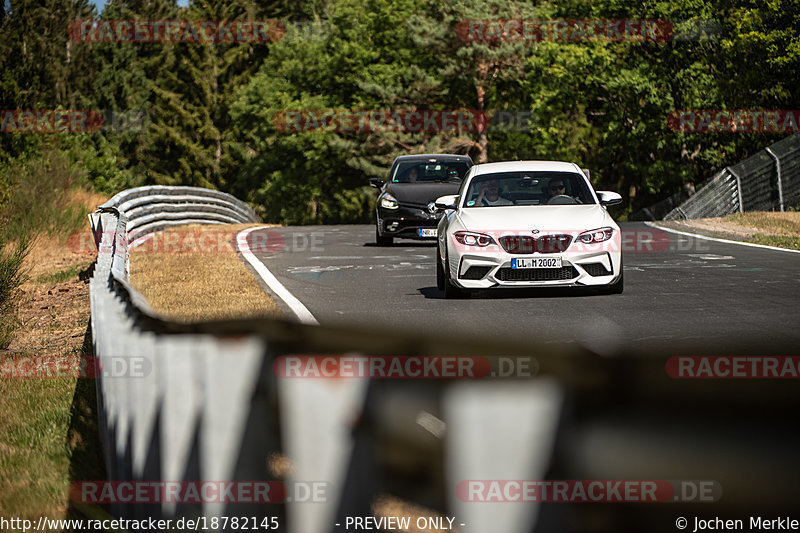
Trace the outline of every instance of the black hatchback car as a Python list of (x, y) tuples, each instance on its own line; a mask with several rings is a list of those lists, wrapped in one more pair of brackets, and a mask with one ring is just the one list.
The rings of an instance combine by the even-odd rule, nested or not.
[(464, 177), (474, 162), (469, 156), (442, 154), (422, 154), (396, 157), (386, 182), (378, 178), (370, 178), (370, 185), (380, 190), (376, 206), (376, 241), (379, 246), (387, 246), (392, 244), (394, 238), (423, 239), (435, 239), (440, 212), (434, 205), (434, 201), (440, 196), (457, 193)]

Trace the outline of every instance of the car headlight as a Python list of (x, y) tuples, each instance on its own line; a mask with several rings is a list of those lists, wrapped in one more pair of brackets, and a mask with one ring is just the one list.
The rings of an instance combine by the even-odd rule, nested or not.
[(463, 231), (458, 231), (454, 233), (454, 238), (462, 245), (485, 247), (496, 243), (491, 236), (479, 233)]
[(381, 207), (388, 209), (398, 209), (399, 205), (396, 199), (390, 193), (385, 193), (380, 199), (379, 203)]
[(584, 244), (589, 244), (602, 242), (610, 239), (613, 234), (613, 228), (608, 227), (597, 229), (584, 232), (579, 235), (576, 240)]

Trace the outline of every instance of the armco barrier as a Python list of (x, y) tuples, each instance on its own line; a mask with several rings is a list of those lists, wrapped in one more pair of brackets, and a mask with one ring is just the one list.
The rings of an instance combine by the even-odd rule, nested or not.
[[(119, 195), (92, 218), (102, 245), (113, 254), (100, 254), (90, 283), (92, 336), (95, 354), (104, 369), (124, 368), (97, 377), (99, 419), (108, 476), (113, 481), (282, 482), (287, 490), (286, 498), (268, 504), (201, 502), (128, 502), (111, 504), (112, 514), (124, 518), (234, 517), (277, 518), (280, 532), (317, 533), (344, 531), (347, 518), (393, 513), (375, 506), (385, 495), (454, 520), (454, 528), (463, 533), (522, 533), (534, 531), (661, 531), (680, 514), (695, 514), (697, 500), (653, 505), (576, 506), (528, 501), (522, 504), (465, 501), (457, 489), (464, 480), (623, 479), (710, 479), (722, 486), (724, 498), (703, 504), (703, 511), (733, 517), (737, 512), (769, 513), (792, 508), (796, 503), (796, 479), (800, 476), (793, 419), (799, 395), (794, 383), (673, 380), (665, 375), (666, 354), (643, 354), (617, 349), (600, 356), (579, 344), (512, 339), (454, 338), (447, 335), (425, 336), (379, 328), (312, 326), (282, 319), (256, 319), (187, 324), (166, 320), (153, 311), (129, 282), (127, 269), (129, 218), (124, 205), (149, 206), (145, 191), (135, 189)], [(281, 379), (272, 368), (277, 356), (344, 353), (378, 355), (452, 355), (489, 357), (494, 369), (499, 357), (536, 359), (536, 374), (530, 378), (473, 380)], [(277, 453), (288, 459), (292, 467), (283, 473), (269, 466)], [(164, 223), (155, 207), (146, 215)], [(309, 483), (323, 488), (313, 496)], [(198, 211), (188, 202), (187, 212)]]
[(99, 212), (115, 211), (127, 216), (126, 230), (129, 238), (133, 240), (137, 237), (172, 226), (190, 223), (207, 224), (222, 224), (258, 222), (259, 218), (250, 206), (226, 193), (202, 188), (181, 186), (146, 186), (123, 191), (98, 208), (98, 213), (90, 215), (97, 242), (100, 231)]
[(704, 184), (698, 192), (664, 215), (663, 220), (676, 220), (726, 216), (737, 212), (781, 210), (800, 207), (800, 134), (794, 134), (783, 139), (735, 165), (725, 168)]

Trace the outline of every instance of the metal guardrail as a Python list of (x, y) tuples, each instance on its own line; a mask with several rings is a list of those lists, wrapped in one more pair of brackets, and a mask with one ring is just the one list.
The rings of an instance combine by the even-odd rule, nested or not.
[(694, 195), (664, 216), (663, 220), (671, 220), (720, 217), (738, 212), (779, 210), (783, 212), (786, 207), (800, 207), (800, 134), (794, 134), (757, 153), (751, 157), (737, 164), (724, 169), (708, 182)]
[(766, 211), (800, 207), (800, 134), (794, 134), (760, 151), (748, 159), (724, 169), (700, 185), (695, 195), (687, 196), (682, 193), (677, 193), (664, 200), (631, 215), (628, 220), (673, 220), (720, 217), (739, 212), (760, 210)]
[(735, 212), (739, 212), (740, 208), (739, 180), (726, 168), (707, 181), (696, 193), (664, 216), (663, 220), (706, 218), (724, 216)]
[[(296, 533), (332, 533), (349, 516), (373, 516), (377, 497), (389, 494), (465, 524), (461, 532), (523, 533), (533, 531), (626, 531), (626, 524), (654, 525), (648, 518), (631, 521), (631, 507), (560, 507), (549, 504), (467, 503), (457, 496), (458, 483), (470, 479), (674, 479), (712, 479), (721, 484), (727, 498), (714, 511), (770, 511), (795, 505), (794, 488), (800, 470), (794, 448), (794, 425), (786, 423), (797, 405), (798, 390), (770, 383), (678, 382), (665, 377), (666, 354), (641, 354), (620, 349), (600, 355), (577, 343), (533, 343), (526, 339), (451, 338), (391, 330), (306, 325), (282, 319), (237, 320), (190, 324), (166, 320), (153, 311), (128, 280), (129, 216), (124, 207), (149, 205), (146, 191), (136, 190), (121, 194), (95, 214), (100, 251), (90, 285), (92, 334), (95, 356), (104, 369), (123, 361), (136, 361), (141, 373), (97, 377), (100, 428), (109, 479), (119, 481), (280, 481), (290, 491), (304, 481), (325, 483), (323, 500), (289, 499), (265, 505), (241, 503), (129, 503), (112, 505), (112, 513), (121, 518), (223, 516), (278, 517), (281, 531)], [(279, 355), (341, 354), (486, 356), (495, 366), (500, 356), (534, 358), (536, 375), (529, 379), (448, 380), (281, 379), (272, 368)], [(692, 512), (692, 504), (667, 504), (653, 515), (657, 524), (670, 524), (677, 512)], [(288, 473), (277, 472), (268, 465), (275, 454), (282, 454), (292, 465)], [(754, 489), (747, 480), (766, 475), (769, 482)], [(137, 218), (161, 216), (153, 206)], [(187, 212), (196, 212), (195, 204), (186, 203)]]
[(125, 214), (127, 218), (126, 231), (131, 241), (138, 237), (172, 226), (191, 223), (206, 224), (222, 224), (258, 222), (260, 219), (250, 206), (227, 193), (203, 188), (180, 186), (147, 186), (126, 190), (116, 195), (98, 208), (98, 212), (90, 216), (95, 234), (95, 242), (99, 244), (99, 212), (114, 211)]
[[(244, 366), (264, 355), (260, 343), (220, 339), (210, 335), (174, 336), (156, 334), (160, 320), (141, 295), (129, 283), (128, 256), (133, 238), (173, 225), (198, 221), (204, 223), (255, 222), (259, 220), (251, 208), (229, 195), (204, 189), (154, 186), (127, 190), (115, 196), (90, 216), (99, 252), (94, 273), (90, 281), (91, 323), (94, 352), (100, 368), (137, 365), (137, 375), (97, 379), (99, 419), (109, 480), (179, 480), (199, 470), (210, 479), (232, 478), (225, 448), (240, 446), (229, 427), (243, 424), (240, 414), (248, 412), (251, 398), (247, 394), (256, 384), (247, 373), (229, 377), (229, 356)], [(168, 503), (163, 510), (155, 513), (145, 505), (133, 506), (112, 505), (112, 512), (121, 517), (174, 514)], [(219, 448), (220, 453), (203, 454), (200, 465), (191, 454), (198, 442)], [(221, 391), (220, 386), (235, 386), (235, 391)]]

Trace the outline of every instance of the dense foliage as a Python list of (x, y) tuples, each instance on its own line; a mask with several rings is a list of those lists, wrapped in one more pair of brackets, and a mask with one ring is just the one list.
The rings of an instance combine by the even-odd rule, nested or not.
[[(229, 191), (253, 203), (269, 221), (292, 223), (337, 223), (369, 220), (372, 197), (367, 178), (383, 176), (395, 155), (418, 152), (469, 153), (477, 161), (517, 159), (559, 159), (575, 161), (591, 170), (595, 184), (622, 192), (629, 212), (678, 191), (683, 183), (701, 181), (723, 165), (734, 163), (784, 136), (776, 133), (678, 133), (667, 126), (669, 113), (687, 109), (800, 109), (800, 0), (689, 0), (646, 2), (631, 0), (569, 1), (537, 4), (515, 0), (296, 0), (292, 1), (196, 0), (181, 8), (174, 0), (112, 0), (98, 15), (86, 0), (7, 0), (3, 5), (0, 44), (0, 110), (96, 109), (143, 113), (137, 127), (105, 128), (97, 133), (0, 133), (0, 164), (19, 164), (53, 147), (82, 168), (91, 186), (105, 193), (144, 183), (199, 185)], [(130, 43), (70, 41), (69, 22), (93, 18), (113, 20), (281, 20), (286, 35), (272, 43)], [(495, 116), (504, 111), (527, 117), (512, 128), (453, 128), (443, 131), (399, 131), (389, 128), (366, 131), (285, 131), (280, 120), (288, 111), (331, 110), (469, 110)], [(551, 20), (657, 19), (671, 21), (674, 38), (652, 42), (464, 39), (464, 21), (500, 19)], [(15, 176), (0, 171), (0, 203), (8, 201)]]

